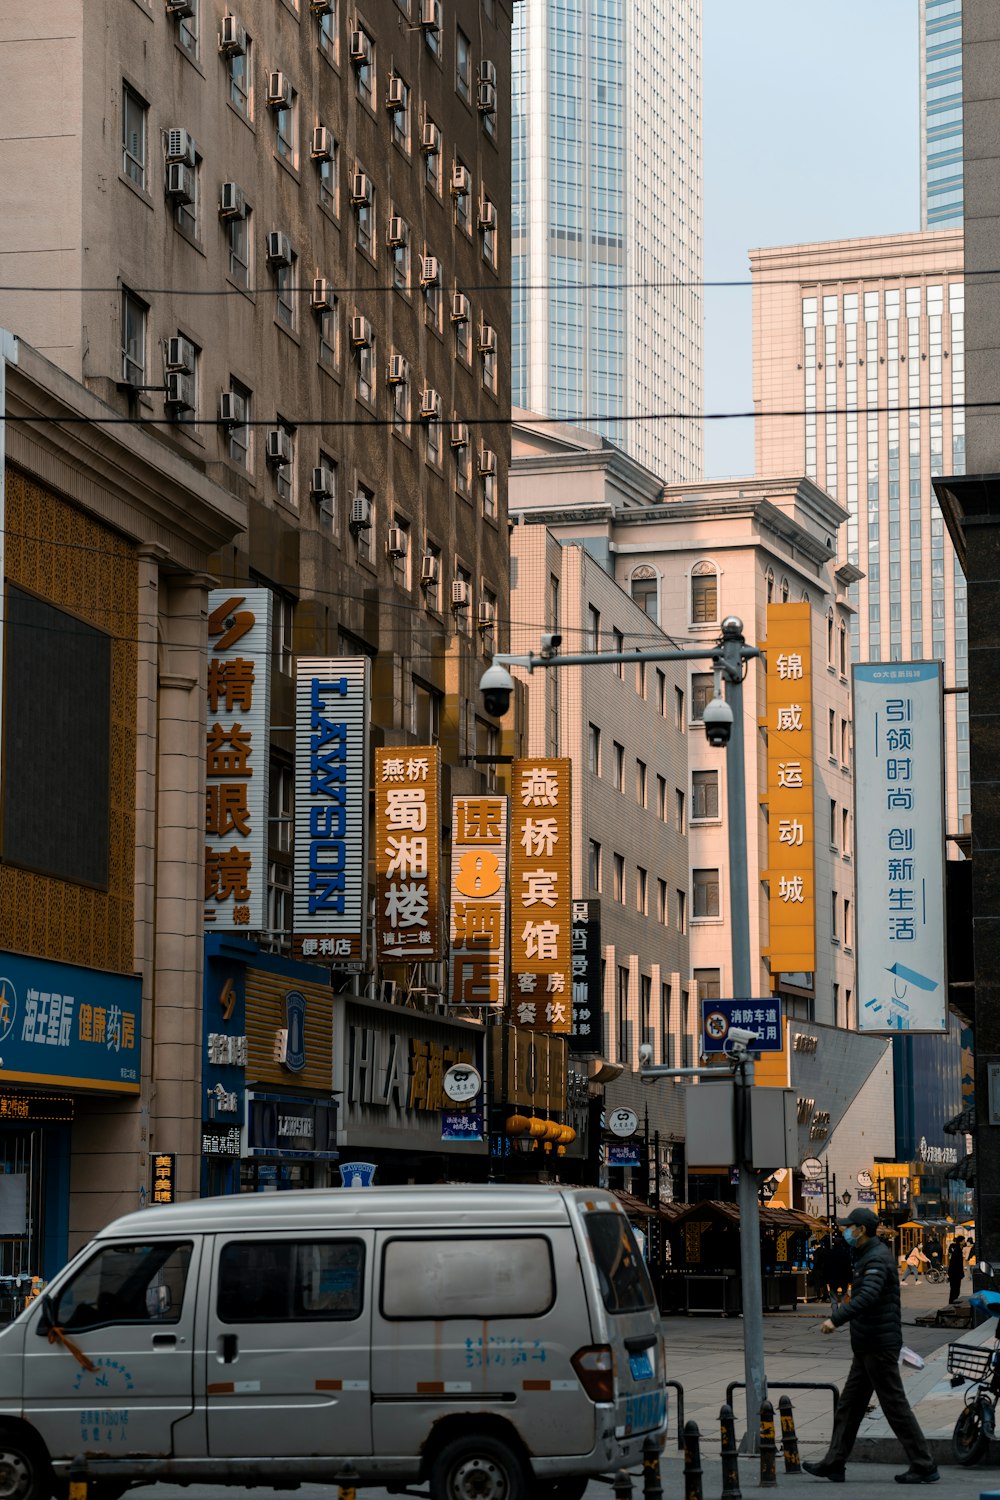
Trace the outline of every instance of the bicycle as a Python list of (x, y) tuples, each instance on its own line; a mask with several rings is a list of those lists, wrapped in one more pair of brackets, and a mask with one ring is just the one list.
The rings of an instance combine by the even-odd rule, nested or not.
[(957, 1343), (948, 1346), (948, 1373), (971, 1382), (966, 1391), (964, 1408), (955, 1425), (952, 1436), (952, 1450), (957, 1464), (966, 1467), (972, 1467), (986, 1454), (996, 1431), (996, 1409), (1000, 1393), (1000, 1335), (991, 1348)]

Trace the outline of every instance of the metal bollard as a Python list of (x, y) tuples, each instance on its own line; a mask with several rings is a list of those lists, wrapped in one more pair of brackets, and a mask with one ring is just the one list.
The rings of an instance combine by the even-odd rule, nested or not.
[(619, 1470), (615, 1475), (613, 1486), (615, 1500), (631, 1500), (633, 1489), (633, 1485), (631, 1477), (626, 1470)]
[(339, 1500), (356, 1500), (356, 1491), (354, 1486), (344, 1486), (342, 1485), (338, 1487), (338, 1494)]
[(660, 1470), (660, 1448), (655, 1438), (647, 1437), (643, 1444), (643, 1500), (661, 1500), (663, 1489)]
[(739, 1482), (738, 1457), (738, 1450), (735, 1433), (735, 1419), (731, 1406), (725, 1403), (720, 1410), (721, 1452), (723, 1485), (721, 1500), (742, 1500)]
[(684, 1500), (703, 1500), (702, 1471), (700, 1456), (700, 1435), (697, 1423), (692, 1420), (686, 1423), (684, 1429)]
[(82, 1456), (76, 1456), (71, 1463), (69, 1471), (68, 1500), (87, 1500), (88, 1492), (88, 1479), (86, 1465)]
[(801, 1473), (801, 1462), (794, 1422), (792, 1402), (788, 1396), (782, 1396), (779, 1401), (780, 1424), (785, 1473)]
[(775, 1438), (774, 1409), (771, 1401), (765, 1400), (760, 1408), (760, 1439), (759, 1443), (760, 1457), (760, 1488), (775, 1487), (777, 1482), (776, 1473), (776, 1464), (777, 1446)]

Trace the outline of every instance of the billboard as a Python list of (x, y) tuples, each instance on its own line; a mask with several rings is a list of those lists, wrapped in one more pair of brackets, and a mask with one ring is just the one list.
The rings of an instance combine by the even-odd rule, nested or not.
[(376, 935), (377, 957), (380, 962), (410, 960), (437, 961), (442, 957), (440, 927), (440, 747), (375, 748)]
[(503, 1004), (507, 914), (508, 800), (504, 795), (453, 798), (450, 931), (451, 951), (451, 1001), (456, 1005), (497, 1007)]
[(207, 685), (208, 693), (205, 836), (204, 918), (207, 930), (258, 931), (267, 928), (267, 863), (272, 593), (263, 587), (236, 594), (224, 589), (209, 592)]
[(572, 1022), (571, 779), (571, 761), (565, 757), (514, 759), (512, 766), (511, 855), (510, 864), (511, 918), (511, 1018), (517, 1026), (570, 1035)]
[(807, 602), (767, 605), (767, 779), (768, 813), (769, 945), (766, 951), (772, 975), (815, 971), (815, 863), (812, 659), (812, 608)]
[(0, 1047), (4, 1081), (131, 1094), (140, 1092), (141, 981), (138, 976), (107, 973), (35, 957), (4, 953), (0, 955)]
[(300, 658), (297, 664), (295, 706), (295, 858), (294, 863), (293, 952), (296, 957), (322, 958), (358, 963), (365, 959), (367, 919), (368, 732), (370, 712), (370, 660), (366, 657), (344, 658)]
[(860, 663), (854, 666), (855, 792), (858, 1029), (863, 1032), (943, 1032), (948, 1028), (945, 962), (942, 675), (940, 662)]
[(600, 900), (579, 899), (572, 902), (572, 1030), (569, 1045), (571, 1054), (600, 1054), (603, 1046), (603, 1011)]

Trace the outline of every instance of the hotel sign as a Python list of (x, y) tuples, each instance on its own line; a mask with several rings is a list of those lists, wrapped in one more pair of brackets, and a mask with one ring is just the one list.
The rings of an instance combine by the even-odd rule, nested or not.
[(570, 1035), (572, 1028), (572, 917), (570, 849), (571, 841), (571, 762), (566, 756), (514, 760), (512, 767), (512, 790), (510, 883), (511, 897), (511, 1018), (515, 1024), (529, 1029)]
[(453, 798), (450, 931), (451, 947), (451, 1003), (465, 1007), (499, 1007), (504, 1001), (507, 914), (508, 804), (505, 795)]
[(375, 749), (376, 936), (378, 961), (385, 963), (407, 960), (437, 961), (442, 957), (440, 927), (440, 748), (435, 746)]
[(815, 909), (815, 840), (812, 657), (812, 608), (807, 602), (767, 605), (767, 729), (768, 861), (770, 942), (766, 951), (772, 974), (816, 971)]

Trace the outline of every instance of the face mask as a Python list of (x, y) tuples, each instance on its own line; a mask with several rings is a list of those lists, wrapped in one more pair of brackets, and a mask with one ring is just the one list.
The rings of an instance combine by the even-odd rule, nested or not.
[(854, 1227), (850, 1226), (843, 1231), (843, 1236), (848, 1245), (853, 1246), (856, 1240), (857, 1231)]

